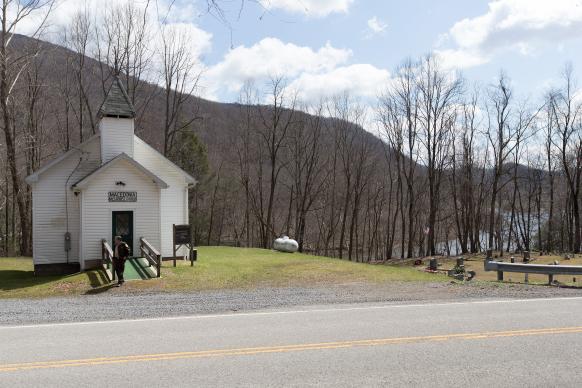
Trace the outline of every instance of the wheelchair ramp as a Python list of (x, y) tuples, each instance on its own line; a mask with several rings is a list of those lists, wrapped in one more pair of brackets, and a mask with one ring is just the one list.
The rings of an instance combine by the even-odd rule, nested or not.
[(155, 266), (150, 266), (148, 260), (142, 257), (135, 257), (126, 260), (124, 274), (124, 280), (141, 280), (155, 278), (157, 275)]

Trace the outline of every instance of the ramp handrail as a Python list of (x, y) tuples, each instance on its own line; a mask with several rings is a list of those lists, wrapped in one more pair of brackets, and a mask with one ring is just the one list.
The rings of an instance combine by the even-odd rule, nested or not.
[(153, 264), (156, 267), (157, 277), (161, 277), (161, 255), (145, 238), (141, 237), (140, 240), (140, 250), (142, 255), (148, 261), (150, 268)]
[(484, 267), (485, 271), (497, 271), (498, 275), (498, 280), (503, 280), (503, 272), (531, 273), (532, 274), (543, 274), (548, 275), (550, 285), (553, 281), (553, 275), (582, 275), (582, 266), (556, 265), (530, 264), (512, 263), (508, 263), (486, 260), (484, 263)]
[(111, 282), (115, 280), (115, 272), (113, 268), (113, 252), (111, 248), (106, 239), (102, 239), (101, 243), (102, 251), (102, 267), (106, 275), (108, 280)]

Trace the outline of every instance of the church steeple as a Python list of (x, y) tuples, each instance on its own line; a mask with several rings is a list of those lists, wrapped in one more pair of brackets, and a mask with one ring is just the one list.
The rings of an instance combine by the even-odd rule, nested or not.
[(105, 163), (119, 155), (124, 153), (133, 158), (134, 138), (134, 126), (135, 110), (119, 78), (115, 77), (104, 101), (99, 110), (98, 114), (100, 119), (99, 126), (101, 137), (101, 162)]
[(99, 110), (99, 117), (135, 118), (135, 110), (123, 85), (117, 76), (116, 76), (110, 88), (104, 101)]

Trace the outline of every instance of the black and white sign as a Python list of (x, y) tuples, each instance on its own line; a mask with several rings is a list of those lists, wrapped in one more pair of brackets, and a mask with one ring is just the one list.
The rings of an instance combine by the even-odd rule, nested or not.
[(108, 193), (108, 201), (111, 202), (137, 202), (137, 192), (133, 191), (113, 191)]
[(187, 244), (191, 243), (191, 234), (190, 225), (174, 225), (174, 244), (176, 245)]

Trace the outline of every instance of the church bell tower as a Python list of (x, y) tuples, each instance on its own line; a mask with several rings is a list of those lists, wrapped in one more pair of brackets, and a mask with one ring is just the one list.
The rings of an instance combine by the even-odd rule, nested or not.
[(120, 154), (125, 153), (133, 159), (135, 110), (120, 79), (116, 76), (99, 111), (99, 128), (101, 139), (101, 164), (106, 163)]

